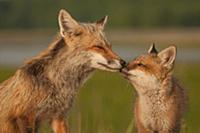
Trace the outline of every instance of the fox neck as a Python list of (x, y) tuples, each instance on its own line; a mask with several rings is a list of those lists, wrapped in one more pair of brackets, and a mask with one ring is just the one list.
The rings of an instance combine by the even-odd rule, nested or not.
[(79, 87), (88, 77), (93, 71), (93, 68), (90, 67), (90, 62), (89, 55), (83, 52), (81, 48), (77, 48), (75, 49), (68, 47), (65, 41), (61, 38), (53, 44), (45, 51), (41, 54), (27, 63), (26, 68), (27, 66), (27, 70), (30, 70), (31, 74), (38, 78), (42, 80), (44, 79), (48, 79), (55, 87), (55, 88), (60, 89), (75, 89)]
[[(177, 119), (175, 113), (177, 113), (176, 111), (181, 109), (182, 107), (183, 106), (178, 103), (177, 102), (179, 101), (173, 102), (177, 98), (173, 96), (175, 96), (177, 91), (177, 84), (171, 76), (169, 76), (166, 78), (157, 85), (153, 87), (157, 87), (152, 89), (150, 85), (149, 87), (150, 90), (149, 90), (142, 94), (138, 94), (138, 100), (137, 98), (135, 109), (141, 111), (137, 113), (137, 114), (145, 128), (149, 128), (152, 132), (157, 130), (158, 131), (161, 129), (169, 129), (174, 126), (173, 125)], [(177, 107), (177, 104), (181, 105)], [(182, 112), (178, 112), (178, 116), (180, 113)], [(136, 89), (140, 89), (142, 88), (138, 88)]]
[(173, 76), (172, 78), (171, 74), (168, 74), (165, 79), (161, 80), (157, 80), (152, 83), (147, 85), (142, 85), (134, 84), (135, 87), (138, 95), (139, 99), (142, 99), (147, 102), (152, 102), (152, 103), (157, 101), (159, 104), (159, 102), (167, 99), (170, 95), (173, 89)]

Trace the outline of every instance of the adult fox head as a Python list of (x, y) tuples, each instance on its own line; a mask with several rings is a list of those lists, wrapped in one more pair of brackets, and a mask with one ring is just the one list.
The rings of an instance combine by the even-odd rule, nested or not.
[(121, 69), (125, 63), (122, 59), (118, 58), (120, 57), (112, 51), (110, 43), (107, 40), (105, 36), (103, 31), (105, 25), (107, 21), (107, 16), (96, 22), (92, 23), (82, 23), (78, 22), (74, 19), (71, 16), (68, 12), (62, 9), (59, 14), (58, 18), (60, 30), (60, 34), (68, 46), (70, 50), (79, 50), (86, 55), (90, 60), (90, 66), (93, 68), (110, 71), (117, 71)]
[(140, 56), (138, 57), (134, 60), (129, 63), (126, 68), (125, 68), (121, 71), (124, 73), (125, 77), (129, 79), (130, 80), (132, 84), (141, 88), (148, 88), (152, 86), (158, 85), (165, 79), (167, 75), (171, 73), (174, 65), (174, 63), (176, 56), (176, 48), (175, 46), (171, 46), (165, 49), (158, 53), (153, 44), (148, 51), (148, 53)]

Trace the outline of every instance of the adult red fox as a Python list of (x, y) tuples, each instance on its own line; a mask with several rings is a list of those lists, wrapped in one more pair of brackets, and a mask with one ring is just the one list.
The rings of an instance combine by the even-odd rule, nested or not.
[(103, 30), (107, 20), (107, 16), (94, 23), (81, 23), (72, 18), (69, 13), (61, 9), (58, 19), (60, 30), (60, 34), (57, 40), (50, 45), (48, 49), (47, 49), (37, 56), (24, 64), (24, 65), (17, 70), (15, 74), (0, 85), (0, 133), (27, 133), (29, 128), (37, 129), (34, 124), (46, 119), (51, 120), (53, 129), (55, 133), (63, 133), (67, 132), (66, 126), (64, 118), (71, 107), (75, 96), (79, 88), (94, 71), (96, 69), (98, 69), (115, 72), (119, 71), (126, 63), (116, 54), (112, 51), (110, 43), (107, 40), (104, 34)]

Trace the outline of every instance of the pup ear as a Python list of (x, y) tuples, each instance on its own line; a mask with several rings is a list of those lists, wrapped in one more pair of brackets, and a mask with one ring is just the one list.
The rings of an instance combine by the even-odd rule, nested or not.
[(62, 9), (61, 9), (58, 16), (58, 20), (60, 29), (60, 33), (63, 38), (67, 32), (67, 31), (77, 28), (75, 27), (79, 25), (77, 21), (71, 17), (71, 16), (66, 10)]
[(176, 56), (176, 46), (171, 46), (167, 48), (158, 53), (158, 56), (161, 60), (161, 64), (163, 64), (163, 66), (169, 69), (172, 69), (174, 65), (174, 63)]
[(157, 54), (158, 53), (155, 47), (155, 46), (154, 42), (150, 47), (148, 51), (149, 54)]
[(96, 22), (96, 24), (99, 28), (103, 30), (107, 22), (108, 16), (107, 15), (105, 16)]

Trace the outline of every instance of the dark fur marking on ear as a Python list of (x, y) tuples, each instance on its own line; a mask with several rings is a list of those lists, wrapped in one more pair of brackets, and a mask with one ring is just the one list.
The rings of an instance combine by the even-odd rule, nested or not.
[(148, 52), (148, 53), (153, 54), (157, 54), (158, 52), (155, 47), (155, 44), (153, 43), (150, 48)]

